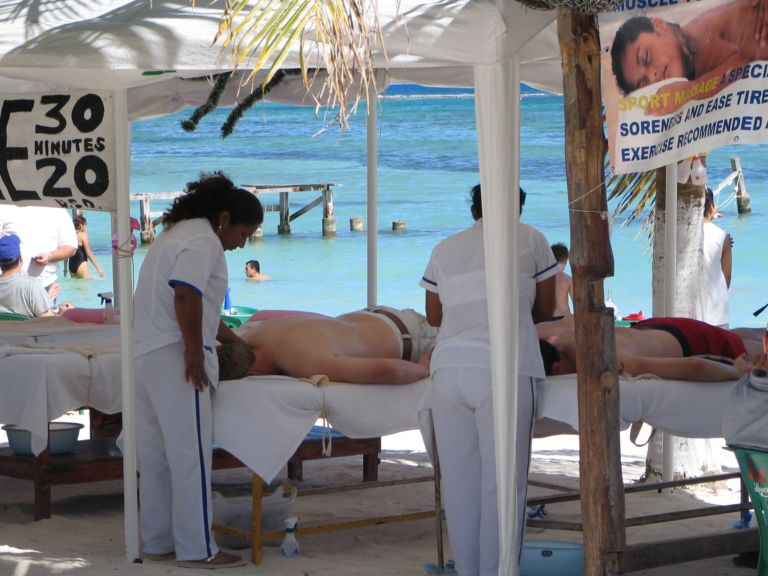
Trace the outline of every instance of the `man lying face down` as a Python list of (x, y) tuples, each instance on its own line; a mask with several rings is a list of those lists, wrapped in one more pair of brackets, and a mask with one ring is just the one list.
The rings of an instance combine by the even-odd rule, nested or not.
[(385, 307), (379, 307), (331, 317), (309, 312), (292, 312), (288, 315), (247, 323), (238, 331), (248, 346), (223, 344), (218, 347), (220, 380), (238, 379), (248, 375), (283, 375), (305, 379), (315, 375), (325, 375), (332, 381), (355, 383), (394, 384), (408, 384), (429, 376), (429, 355), (434, 345), (437, 329), (429, 325), (424, 316), (409, 309), (401, 310)]
[[(627, 327), (615, 327), (616, 349), (619, 371), (634, 376), (651, 373), (659, 378), (698, 381), (724, 381), (737, 379), (755, 367), (765, 367), (765, 357), (762, 353), (762, 329), (738, 328), (727, 330), (696, 320), (685, 318), (651, 318)], [(572, 329), (550, 338), (552, 343), (542, 339), (540, 345), (547, 375), (576, 373), (576, 350), (575, 333)]]

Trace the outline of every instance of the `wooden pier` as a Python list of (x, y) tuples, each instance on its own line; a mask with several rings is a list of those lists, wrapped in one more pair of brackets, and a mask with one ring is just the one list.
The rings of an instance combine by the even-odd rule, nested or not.
[[(292, 221), (305, 214), (313, 208), (322, 204), (322, 236), (334, 236), (336, 232), (336, 221), (333, 204), (333, 188), (337, 184), (327, 183), (319, 184), (298, 184), (276, 185), (242, 184), (242, 187), (257, 196), (262, 202), (265, 212), (279, 212), (278, 234), (290, 234)], [(162, 212), (151, 212), (151, 200), (172, 200), (182, 195), (182, 191), (137, 194), (131, 195), (129, 199), (139, 201), (140, 207), (141, 243), (153, 243), (156, 234), (155, 229), (161, 222)], [(290, 193), (305, 193), (305, 191), (319, 195), (293, 212), (290, 211)], [(275, 193), (279, 195), (277, 201), (268, 202), (261, 196)], [(262, 235), (261, 226), (253, 236), (258, 237)]]

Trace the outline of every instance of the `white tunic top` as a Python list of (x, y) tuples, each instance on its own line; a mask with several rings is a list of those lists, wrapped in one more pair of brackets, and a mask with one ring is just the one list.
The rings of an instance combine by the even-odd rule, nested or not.
[(728, 287), (722, 268), (721, 260), (724, 242), (726, 241), (727, 233), (711, 222), (704, 222), (703, 231), (704, 280), (702, 287), (704, 315), (702, 320), (717, 326), (729, 324)]
[(215, 385), (218, 381), (218, 368), (215, 349), (222, 304), (228, 282), (228, 272), (222, 245), (208, 221), (204, 219), (192, 219), (179, 222), (159, 236), (149, 251), (142, 266), (134, 299), (135, 353), (137, 357), (167, 345), (182, 341), (182, 334), (176, 318), (173, 286), (180, 284), (188, 286), (203, 296), (203, 318), (202, 327), (203, 343), (208, 352), (206, 356), (206, 371), (210, 381)]
[[(490, 342), (484, 256), (482, 218), (470, 228), (449, 237), (439, 243), (434, 249), (420, 285), (427, 290), (439, 294), (444, 315), (431, 361), (431, 370), (446, 367), (490, 367)], [(536, 283), (557, 274), (557, 265), (548, 242), (541, 232), (525, 224), (520, 224), (518, 248), (519, 260), (519, 362), (518, 371), (520, 375), (543, 378), (545, 374), (531, 312), (536, 294)]]

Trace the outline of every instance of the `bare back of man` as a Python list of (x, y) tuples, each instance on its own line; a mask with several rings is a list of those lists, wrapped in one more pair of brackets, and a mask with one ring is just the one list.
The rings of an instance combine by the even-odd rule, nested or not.
[[(258, 375), (277, 374), (306, 378), (319, 374), (326, 375), (333, 381), (360, 383), (407, 384), (429, 376), (428, 364), (421, 354), (412, 360), (403, 358), (403, 343), (401, 331), (388, 316), (368, 311), (357, 311), (334, 317), (324, 316), (312, 313), (296, 313), (289, 316), (257, 322), (241, 336), (255, 351), (255, 360), (249, 373)], [(410, 333), (409, 337), (413, 339), (414, 353), (424, 345), (424, 335)]]

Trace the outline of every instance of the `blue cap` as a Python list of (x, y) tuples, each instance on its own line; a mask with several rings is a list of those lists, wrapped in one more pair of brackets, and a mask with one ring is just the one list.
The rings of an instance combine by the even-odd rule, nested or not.
[(0, 261), (8, 261), (18, 259), (20, 256), (20, 240), (18, 236), (14, 235), (8, 235), (0, 238)]

